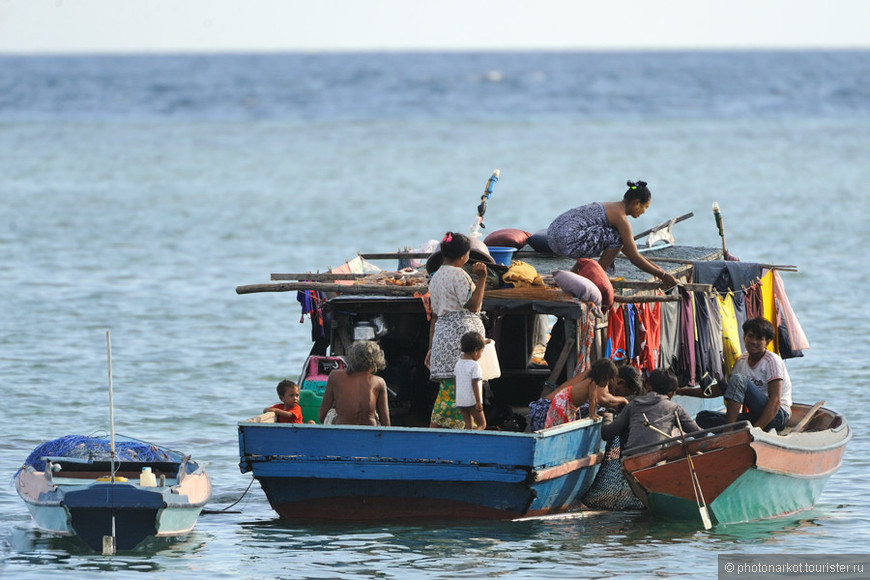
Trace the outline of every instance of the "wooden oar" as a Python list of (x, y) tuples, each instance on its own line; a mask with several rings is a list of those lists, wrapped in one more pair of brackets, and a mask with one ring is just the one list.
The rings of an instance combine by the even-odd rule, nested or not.
[[(678, 414), (675, 412), (676, 421), (681, 433), (682, 444), (685, 451), (688, 462), (693, 489), (701, 518), (705, 529), (710, 529), (712, 525), (710, 517), (697, 476), (688, 448), (685, 437)], [(671, 435), (654, 426), (649, 420), (645, 412), (643, 414), (645, 421), (644, 425), (652, 429), (666, 438), (670, 439)]]
[(695, 494), (698, 505), (699, 511), (705, 530), (712, 528), (712, 524), (710, 516), (697, 475), (685, 437), (685, 434), (682, 427), (678, 412), (675, 411), (676, 421), (680, 431), (683, 445), (686, 455), (689, 467), (693, 485), (693, 490)]
[(784, 429), (780, 434), (784, 436), (790, 433), (798, 433), (802, 431), (820, 408), (825, 404), (825, 401), (817, 401), (807, 412), (797, 424), (792, 427)]

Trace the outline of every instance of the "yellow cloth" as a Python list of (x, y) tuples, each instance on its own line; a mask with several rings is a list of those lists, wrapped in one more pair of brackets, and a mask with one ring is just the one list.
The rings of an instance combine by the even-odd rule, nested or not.
[(533, 266), (520, 260), (514, 260), (508, 270), (502, 277), (503, 282), (511, 285), (516, 288), (539, 287), (544, 287), (545, 284)]
[[(769, 270), (761, 277), (762, 311), (762, 316), (772, 324), (775, 330), (778, 328), (774, 287), (774, 270)], [(778, 340), (778, 332), (774, 332), (774, 339), (768, 345), (767, 349), (779, 355)]]
[(733, 292), (729, 292), (723, 296), (717, 293), (716, 296), (718, 301), (723, 335), (723, 349), (725, 378), (729, 379), (731, 374), (731, 370), (738, 357), (742, 354), (740, 339), (740, 332), (733, 301)]

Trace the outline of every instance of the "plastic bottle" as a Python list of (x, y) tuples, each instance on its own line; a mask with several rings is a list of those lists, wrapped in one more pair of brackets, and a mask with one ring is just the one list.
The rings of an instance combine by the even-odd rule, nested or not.
[(151, 467), (143, 467), (142, 472), (140, 476), (140, 487), (156, 487), (156, 479), (155, 475), (152, 471)]

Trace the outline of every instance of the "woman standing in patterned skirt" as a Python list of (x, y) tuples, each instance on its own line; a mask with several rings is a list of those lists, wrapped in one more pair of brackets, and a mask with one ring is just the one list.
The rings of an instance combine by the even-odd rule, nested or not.
[(430, 279), (429, 284), (430, 304), (432, 312), (429, 341), (429, 351), (426, 357), (426, 363), (430, 370), (430, 379), (439, 381), (439, 390), (430, 420), (430, 427), (464, 428), (464, 421), (455, 404), (455, 386), (454, 367), (461, 353), (460, 340), (465, 333), (475, 331), (485, 336), (485, 331), (480, 315), (487, 274), (486, 265), (477, 261), (472, 270), (476, 278), (476, 285), (462, 267), (470, 257), (471, 242), (468, 237), (460, 233), (448, 232), (440, 244), (443, 263)]

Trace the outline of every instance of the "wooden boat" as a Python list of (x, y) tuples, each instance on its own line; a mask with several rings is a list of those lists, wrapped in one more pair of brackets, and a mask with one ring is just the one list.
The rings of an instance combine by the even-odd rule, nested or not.
[[(438, 386), (430, 382), (424, 361), (428, 345), (429, 321), (421, 294), (425, 294), (425, 275), (402, 270), (368, 275), (354, 266), (339, 273), (272, 274), (273, 283), (237, 287), (237, 293), (316, 291), (329, 293), (322, 307), (324, 337), (309, 354), (342, 356), (354, 340), (377, 338), (389, 363), (382, 373), (390, 393), (391, 427), (276, 424), (271, 413), (238, 423), (241, 471), (257, 478), (272, 507), (283, 519), (384, 520), (429, 518), (448, 519), (466, 518), (507, 519), (560, 513), (572, 508), (591, 486), (603, 454), (599, 424), (586, 419), (534, 432), (525, 432), (525, 419), (515, 409), (527, 409), (548, 384), (557, 384), (573, 374), (581, 348), (580, 326), (589, 319), (590, 304), (578, 301), (555, 286), (485, 290), (483, 309), (489, 316), (502, 374), (490, 382), (493, 404), (486, 422), (496, 428), (482, 432), (428, 428), (429, 416)], [(552, 335), (556, 335), (554, 365), (539, 367), (531, 362), (540, 317), (556, 321)], [(658, 255), (674, 255), (672, 272), (685, 280), (690, 259), (714, 259), (722, 254), (709, 248), (681, 248), (662, 249)], [(569, 269), (575, 260), (549, 255), (535, 256), (518, 252), (515, 258), (530, 262), (547, 277), (554, 269)], [(648, 274), (638, 281), (621, 263), (619, 294), (630, 288), (641, 291), (660, 287)], [(593, 359), (600, 356), (607, 324), (596, 322)], [(360, 259), (426, 258), (429, 254), (363, 254)], [(673, 299), (652, 295), (651, 300)]]
[(114, 461), (110, 449), (110, 438), (69, 435), (43, 444), (35, 449), (15, 476), (16, 489), (26, 504), (36, 525), (44, 531), (64, 536), (77, 536), (95, 551), (105, 550), (104, 537), (114, 537), (114, 547), (121, 550), (131, 550), (149, 536), (166, 537), (177, 536), (191, 531), (211, 494), (210, 482), (203, 465), (183, 454), (160, 446), (127, 438), (118, 438)]
[(242, 422), (238, 425), (242, 472), (253, 472), (273, 508), (282, 518), (307, 520), (504, 519), (564, 512), (576, 497), (591, 485), (600, 459), (600, 426), (587, 419), (532, 433), (393, 427), (344, 426)]
[(820, 406), (793, 404), (790, 421), (781, 434), (764, 432), (745, 421), (708, 430), (685, 440), (674, 438), (663, 443), (632, 450), (622, 459), (623, 473), (635, 493), (656, 517), (701, 521), (698, 499), (694, 493), (687, 453), (691, 455), (692, 463), (713, 523), (737, 523), (786, 515), (812, 508), (817, 501), (828, 478), (840, 467), (846, 446), (851, 438), (851, 429), (843, 416)]

